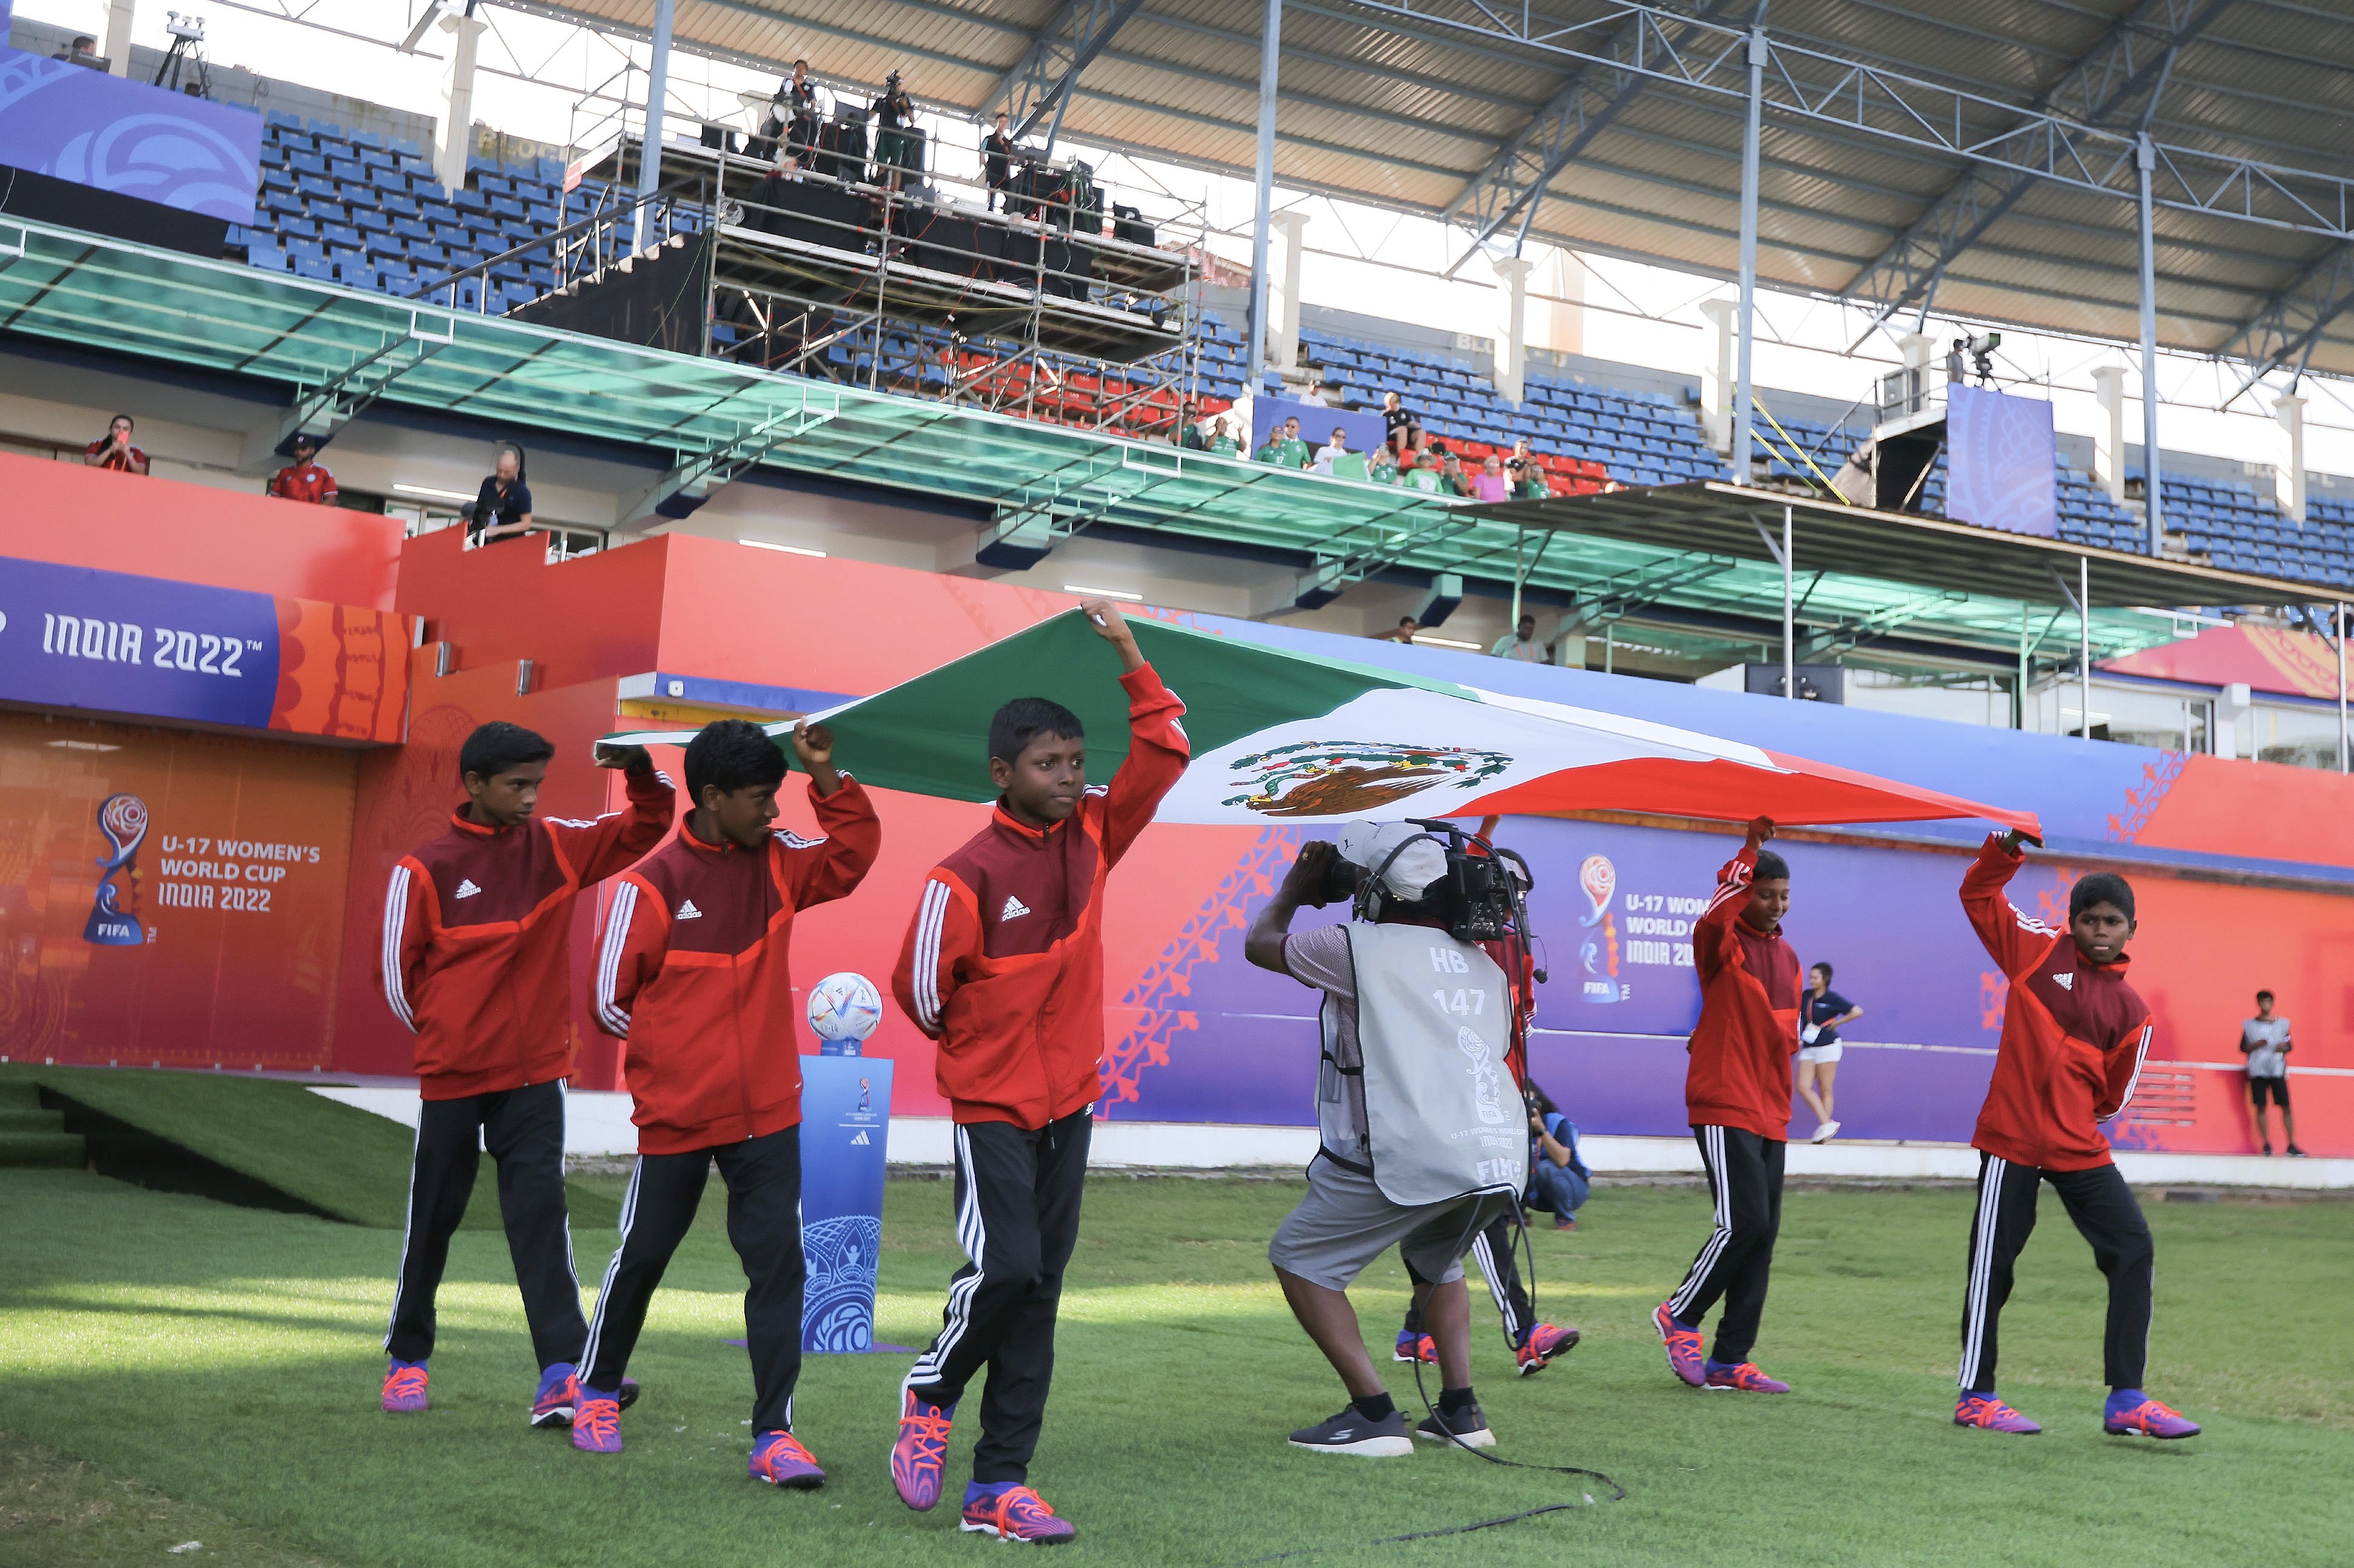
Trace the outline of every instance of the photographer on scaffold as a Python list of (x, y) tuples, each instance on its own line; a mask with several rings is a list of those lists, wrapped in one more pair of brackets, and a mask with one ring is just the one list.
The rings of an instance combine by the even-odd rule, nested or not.
[[(1308, 1169), (1308, 1193), (1277, 1230), (1268, 1253), (1291, 1309), (1344, 1383), (1351, 1404), (1323, 1422), (1290, 1434), (1294, 1446), (1369, 1457), (1410, 1454), (1409, 1426), (1377, 1376), (1346, 1288), (1389, 1246), (1400, 1247), (1435, 1351), (1443, 1385), (1436, 1411), (1411, 1430), (1426, 1440), (1482, 1447), (1495, 1444), (1469, 1383), (1469, 1300), (1460, 1261), (1482, 1229), (1511, 1211), (1529, 1175), (1507, 972), (1482, 945), (1500, 942), (1511, 965), (1525, 952), (1524, 863), (1445, 822), (1352, 823), (1333, 842), (1309, 842), (1246, 936), (1248, 961), (1323, 991), (1317, 1106), (1320, 1149)], [(1350, 900), (1350, 921), (1291, 933), (1299, 908)]]

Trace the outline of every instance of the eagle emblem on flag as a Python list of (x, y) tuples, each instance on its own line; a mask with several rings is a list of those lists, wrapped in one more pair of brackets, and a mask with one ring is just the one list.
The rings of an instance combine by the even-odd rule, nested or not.
[(1469, 748), (1354, 741), (1303, 741), (1285, 745), (1234, 759), (1229, 767), (1248, 788), (1222, 802), (1273, 817), (1342, 817), (1359, 815), (1426, 790), (1443, 786), (1468, 789), (1488, 781), (1511, 768), (1513, 759), (1505, 754)]

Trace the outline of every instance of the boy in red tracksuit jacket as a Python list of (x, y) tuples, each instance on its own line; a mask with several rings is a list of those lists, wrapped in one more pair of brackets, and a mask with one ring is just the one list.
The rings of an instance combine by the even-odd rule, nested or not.
[(1999, 1318), (2011, 1288), (2013, 1262), (2033, 1229), (2040, 1185), (2052, 1184), (2109, 1282), (2104, 1369), (2111, 1390), (2103, 1418), (2106, 1432), (2172, 1438), (2194, 1436), (2200, 1427), (2142, 1392), (2151, 1313), (2154, 1245), (2146, 1223), (2097, 1124), (2119, 1114), (2129, 1101), (2152, 1033), (2149, 1012), (2127, 980), (2125, 945), (2135, 930), (2133, 891), (2122, 877), (2105, 873), (2084, 876), (2071, 889), (2068, 931), (2057, 931), (2014, 908), (2002, 892), (2023, 859), (2020, 842), (2034, 841), (2017, 831), (1989, 837), (1962, 882), (1960, 897), (1969, 921), (2009, 983), (1996, 1065), (1972, 1142), (1980, 1152), (1978, 1202), (1969, 1244), (1956, 1424), (2027, 1435), (2041, 1428), (1995, 1395)]
[[(1654, 1319), (1675, 1374), (1691, 1386), (1781, 1393), (1789, 1388), (1749, 1362), (1767, 1289), (1779, 1217), (1800, 992), (1799, 961), (1780, 928), (1789, 906), (1788, 869), (1781, 857), (1760, 847), (1774, 833), (1774, 822), (1762, 816), (1751, 822), (1743, 850), (1721, 870), (1714, 897), (1693, 928), (1694, 959), (1702, 988), (1702, 1014), (1691, 1037), (1686, 1096), (1712, 1198), (1714, 1225), (1681, 1287), (1655, 1309)], [(1724, 1303), (1712, 1353), (1703, 1360), (1698, 1324), (1721, 1297)]]
[(396, 1017), (415, 1032), (421, 1102), (400, 1271), (385, 1348), (391, 1358), (380, 1403), (388, 1413), (428, 1409), (427, 1363), (435, 1338), (435, 1298), (452, 1233), (464, 1216), (482, 1148), (497, 1161), (500, 1207), (542, 1376), (531, 1413), (534, 1426), (569, 1424), (577, 1399), (576, 1370), (587, 1331), (578, 1300), (564, 1187), (564, 1079), (570, 1070), (569, 914), (581, 889), (626, 867), (659, 841), (671, 823), (673, 789), (642, 747), (599, 747), (599, 766), (625, 769), (628, 809), (590, 821), (535, 817), (536, 796), (555, 748), (536, 733), (496, 721), (477, 728), (461, 748), (459, 767), (468, 798), (445, 833), (397, 863), (388, 883), (379, 961), (386, 997)]
[(1002, 792), (990, 825), (930, 874), (894, 978), (899, 1005), (938, 1045), (937, 1080), (955, 1119), (957, 1228), (971, 1259), (952, 1279), (942, 1330), (907, 1374), (891, 1473), (903, 1501), (920, 1510), (937, 1504), (952, 1412), (973, 1374), (990, 1367), (962, 1528), (1023, 1541), (1065, 1540), (1076, 1532), (1025, 1484), (1048, 1391), (1061, 1277), (1074, 1245), (1103, 1044), (1101, 920), (1105, 881), (1182, 773), (1190, 754), (1179, 700), (1145, 662), (1115, 605), (1090, 599), (1080, 609), (1119, 654), (1130, 708), (1130, 750), (1108, 787), (1087, 785), (1082, 730), (1076, 715), (1047, 700), (1023, 697), (999, 709), (991, 725), (991, 777)]
[(761, 726), (739, 719), (709, 724), (686, 747), (685, 777), (693, 808), (680, 833), (619, 880), (599, 947), (593, 997), (599, 1026), (628, 1042), (626, 1066), (640, 1147), (621, 1214), (621, 1244), (608, 1266), (588, 1333), (572, 1439), (584, 1452), (620, 1453), (619, 1390), (653, 1291), (692, 1224), (715, 1161), (728, 1190), (728, 1231), (749, 1281), (744, 1309), (755, 1384), (751, 1478), (804, 1490), (823, 1485), (823, 1472), (792, 1431), (792, 1397), (801, 1364), (805, 1265), (800, 1224), (801, 1082), (788, 950), (797, 912), (845, 895), (856, 887), (879, 851), (880, 825), (865, 791), (832, 767), (831, 733), (803, 725), (790, 732), (823, 836), (814, 841), (772, 829), (786, 758)]

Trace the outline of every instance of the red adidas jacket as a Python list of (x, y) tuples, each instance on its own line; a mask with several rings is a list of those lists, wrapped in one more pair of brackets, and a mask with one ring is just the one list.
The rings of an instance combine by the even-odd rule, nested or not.
[(938, 1044), (936, 1081), (957, 1122), (1007, 1121), (1034, 1130), (1097, 1099), (1103, 1038), (1101, 903), (1106, 880), (1184, 769), (1190, 747), (1180, 720), (1184, 706), (1149, 665), (1120, 677), (1130, 701), (1131, 748), (1108, 786), (1090, 786), (1073, 817), (1044, 832), (1023, 826), (998, 807), (988, 827), (931, 872), (894, 975), (900, 1007)]
[(1690, 1124), (1739, 1128), (1775, 1141), (1787, 1140), (1792, 1093), (1792, 1059), (1798, 1047), (1799, 965), (1794, 950), (1777, 929), (1762, 937), (1740, 918), (1748, 900), (1757, 852), (1746, 846), (1720, 871), (1716, 894), (1693, 927), (1694, 958), (1702, 988), (1702, 1013), (1690, 1039), (1686, 1094)]
[(601, 1030), (628, 1041), (625, 1066), (642, 1154), (684, 1153), (769, 1135), (801, 1121), (801, 1071), (794, 1022), (799, 1012), (787, 961), (796, 912), (847, 895), (857, 886), (880, 849), (880, 825), (869, 797), (847, 774), (832, 797), (808, 792), (824, 836), (813, 841), (778, 830), (761, 853), (706, 843), (687, 826), (618, 880), (599, 945), (594, 988), (595, 1016)]
[(384, 991), (395, 1015), (418, 1035), (415, 1061), (424, 1099), (439, 1100), (497, 1092), (565, 1077), (571, 1066), (568, 944), (570, 911), (581, 888), (622, 870), (661, 840), (672, 819), (673, 791), (668, 777), (650, 768), (626, 775), (628, 809), (590, 821), (536, 817), (511, 829), (482, 827), (459, 809), (447, 832), (396, 864), (387, 887), (379, 964)]
[(2073, 938), (2019, 911), (2002, 894), (2024, 856), (2004, 850), (2001, 835), (1991, 835), (1962, 881), (1960, 897), (1969, 921), (2009, 983), (1996, 1064), (1972, 1142), (1977, 1149), (2021, 1166), (2066, 1171), (2112, 1163), (2110, 1146), (2096, 1123), (2118, 1115), (2130, 1100), (2151, 1035), (2150, 1012), (2126, 980), (2127, 957), (2102, 966), (2083, 958)]

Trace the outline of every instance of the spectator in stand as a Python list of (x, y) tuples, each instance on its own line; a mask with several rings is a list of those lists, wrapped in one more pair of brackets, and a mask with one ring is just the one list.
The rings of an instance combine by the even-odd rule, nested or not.
[(1400, 471), (1390, 444), (1385, 441), (1372, 457), (1369, 464), (1368, 478), (1373, 482), (1394, 485), (1401, 482)]
[(870, 106), (870, 118), (876, 128), (875, 146), (875, 182), (895, 191), (900, 188), (903, 175), (909, 170), (915, 143), (908, 132), (916, 116), (911, 96), (904, 88), (900, 75), (895, 69), (886, 78), (884, 92)]
[(292, 438), (293, 463), (280, 470), (269, 483), (267, 493), (280, 498), (333, 507), (339, 504), (339, 491), (331, 471), (315, 461), (320, 443), (317, 437), (304, 431)]
[(1312, 367), (1310, 384), (1304, 400), (1330, 408), (1343, 408), (1345, 401), (1345, 389), (1331, 379), (1329, 367)]
[(523, 449), (512, 442), (499, 445), (493, 474), (483, 479), (477, 498), (467, 510), (469, 530), (477, 547), (528, 535), (533, 526), (532, 496), (526, 482)]
[(2274, 997), (2268, 990), (2256, 992), (2257, 1016), (2243, 1022), (2240, 1048), (2246, 1059), (2249, 1090), (2262, 1154), (2272, 1155), (2266, 1115), (2267, 1097), (2280, 1108), (2286, 1155), (2304, 1158), (2305, 1152), (2296, 1143), (2293, 1115), (2288, 1096), (2285, 1056), (2293, 1049), (2289, 1020), (2274, 1015)]
[(97, 53), (97, 39), (89, 36), (77, 36), (71, 40), (69, 49), (53, 54), (52, 58), (96, 69), (104, 69), (102, 58)]
[(799, 168), (807, 168), (816, 143), (822, 113), (817, 86), (809, 79), (807, 59), (796, 59), (790, 78), (772, 101), (785, 121), (786, 154)]
[(1009, 114), (1001, 111), (996, 114), (994, 130), (982, 143), (989, 209), (993, 211), (1002, 200), (1011, 204), (1012, 165), (1016, 147), (1009, 132)]
[(1204, 433), (1197, 406), (1190, 400), (1182, 404), (1175, 438), (1176, 444), (1186, 450), (1207, 450), (1207, 440)]
[(1523, 614), (1519, 617), (1513, 632), (1497, 641), (1490, 649), (1491, 656), (1516, 662), (1540, 663), (1551, 663), (1551, 648), (1538, 641), (1536, 635), (1536, 618), (1532, 615)]
[(1501, 460), (1491, 453), (1483, 460), (1480, 471), (1469, 478), (1469, 486), (1473, 498), (1482, 502), (1500, 502), (1511, 498), (1511, 483), (1505, 476)]
[(1239, 440), (1234, 436), (1227, 416), (1220, 415), (1214, 421), (1214, 432), (1210, 438), (1206, 450), (1214, 455), (1233, 457), (1239, 453)]
[(1438, 493), (1456, 498), (1469, 499), (1472, 493), (1469, 477), (1462, 469), (1458, 458), (1453, 451), (1438, 448), (1434, 443), (1434, 450), (1440, 450), (1441, 458), (1438, 477)]
[(1278, 466), (1304, 471), (1311, 463), (1311, 451), (1300, 435), (1300, 424), (1297, 416), (1286, 418), (1282, 429), (1282, 445)]
[(1283, 466), (1285, 455), (1285, 439), (1283, 428), (1278, 426), (1270, 430), (1267, 441), (1252, 453), (1252, 461), (1275, 466)]
[(131, 440), (135, 422), (127, 414), (118, 414), (112, 418), (106, 435), (88, 444), (85, 450), (85, 464), (90, 466), (143, 475), (149, 472), (149, 460), (146, 453)]
[(1445, 494), (1443, 475), (1437, 457), (1426, 448), (1405, 460), (1412, 465), (1401, 469), (1401, 483), (1424, 494)]
[(1525, 499), (1546, 499), (1553, 493), (1548, 477), (1533, 453), (1530, 440), (1524, 437), (1516, 441), (1514, 452), (1504, 464), (1513, 497)]
[(1383, 413), (1387, 441), (1394, 456), (1402, 459), (1422, 432), (1417, 417), (1404, 406), (1399, 393), (1393, 390), (1384, 393)]
[(1381, 635), (1376, 639), (1408, 644), (1412, 643), (1419, 629), (1416, 620), (1412, 616), (1401, 617), (1395, 628)]
[(1351, 454), (1346, 443), (1346, 432), (1344, 429), (1335, 428), (1327, 445), (1316, 450), (1313, 455), (1312, 471), (1326, 476), (1333, 476), (1335, 460)]

